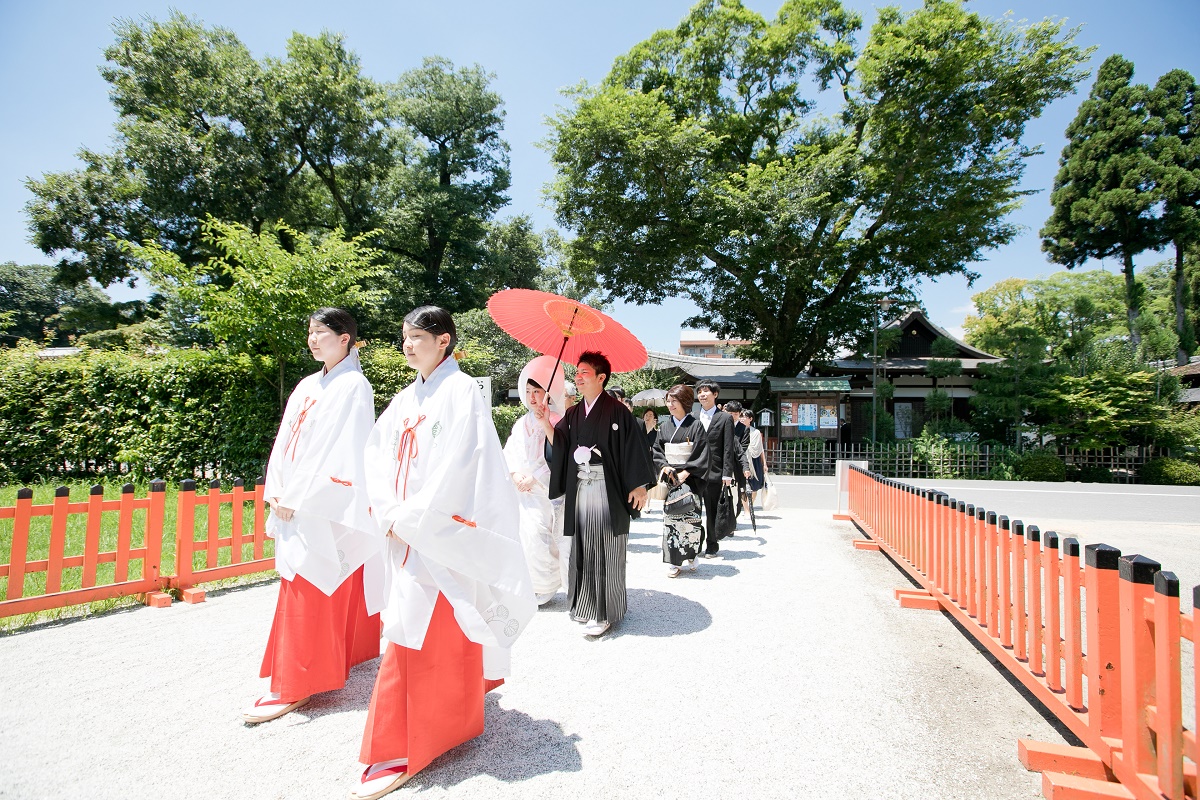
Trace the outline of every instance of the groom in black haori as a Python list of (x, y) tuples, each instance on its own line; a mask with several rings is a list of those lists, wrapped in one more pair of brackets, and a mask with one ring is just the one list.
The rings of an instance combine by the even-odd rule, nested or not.
[(590, 351), (579, 354), (575, 380), (580, 402), (568, 410), (555, 427), (549, 498), (565, 496), (564, 535), (573, 537), (570, 560), (569, 595), (574, 620), (585, 623), (585, 636), (599, 636), (623, 618), (627, 610), (626, 587), (626, 549), (631, 517), (638, 517), (646, 502), (647, 487), (655, 478), (641, 425), (621, 402), (603, 391), (612, 369), (609, 360), (602, 353)]

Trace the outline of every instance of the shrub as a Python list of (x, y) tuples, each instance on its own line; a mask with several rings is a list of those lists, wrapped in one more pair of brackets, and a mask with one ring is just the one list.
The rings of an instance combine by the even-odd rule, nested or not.
[(512, 405), (496, 406), (492, 408), (492, 418), (502, 444), (506, 442), (516, 421), (527, 412), (527, 408), (523, 405)]
[(1089, 483), (1112, 483), (1114, 479), (1111, 470), (1102, 466), (1092, 465), (1086, 465), (1072, 469), (1073, 475), (1068, 479)]
[(1174, 458), (1157, 458), (1146, 463), (1141, 469), (1139, 475), (1144, 484), (1163, 485), (1200, 486), (1200, 466)]
[(1022, 457), (1016, 466), (1016, 470), (1021, 479), (1027, 481), (1038, 481), (1061, 482), (1066, 480), (1066, 464), (1057, 456), (1049, 453), (1035, 452)]

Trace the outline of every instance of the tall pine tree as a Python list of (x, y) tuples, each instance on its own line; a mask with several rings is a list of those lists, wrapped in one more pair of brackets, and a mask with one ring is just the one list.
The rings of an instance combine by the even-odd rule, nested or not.
[(1088, 98), (1081, 104), (1076, 117), (1067, 129), (1068, 144), (1063, 149), (1051, 199), (1054, 210), (1042, 230), (1043, 248), (1053, 261), (1072, 269), (1090, 260), (1117, 256), (1122, 261), (1125, 284), (1126, 313), (1132, 351), (1136, 359), (1140, 344), (1137, 322), (1141, 299), (1134, 273), (1134, 256), (1157, 245), (1158, 228), (1154, 213), (1157, 197), (1153, 190), (1156, 166), (1148, 148), (1154, 125), (1148, 110), (1148, 87), (1132, 83), (1134, 65), (1118, 54), (1104, 60)]
[(1185, 254), (1200, 241), (1200, 111), (1197, 107), (1197, 83), (1190, 73), (1177, 69), (1167, 73), (1160, 78), (1150, 96), (1149, 106), (1156, 125), (1156, 133), (1150, 147), (1158, 170), (1155, 183), (1158, 197), (1163, 203), (1161, 236), (1173, 246), (1175, 259), (1174, 286), (1175, 327), (1179, 340), (1176, 356), (1178, 365), (1186, 364), (1190, 355), (1196, 348), (1195, 332), (1188, 318), (1188, 281), (1185, 272)]

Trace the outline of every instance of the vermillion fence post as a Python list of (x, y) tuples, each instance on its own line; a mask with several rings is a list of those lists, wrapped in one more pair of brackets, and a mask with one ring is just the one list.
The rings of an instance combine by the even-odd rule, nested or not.
[[(1063, 560), (1062, 566), (1064, 590), (1064, 637), (1065, 689), (1068, 705), (1079, 712), (1085, 710), (1082, 685), (1083, 669), (1082, 626), (1080, 562), (1080, 547), (1077, 539), (1068, 538), (1062, 541)], [(1094, 646), (1095, 640), (1089, 638), (1089, 647)], [(1114, 560), (1113, 578), (1116, 577)]]
[(215, 479), (210, 482), (207, 498), (207, 529), (205, 537), (206, 549), (206, 568), (215, 568), (218, 564), (218, 552), (220, 500), (220, 481)]
[(964, 584), (968, 615), (979, 621), (979, 610), (977, 604), (977, 562), (980, 551), (976, 538), (975, 523), (975, 505), (968, 503), (960, 502), (960, 511), (964, 513), (961, 522), (963, 529), (963, 539), (965, 544), (964, 555)]
[(1010, 519), (1006, 516), (1000, 516), (997, 520), (996, 529), (999, 542), (997, 591), (998, 595), (998, 622), (1000, 643), (1005, 647), (1013, 647), (1012, 622), (1013, 610), (1012, 574), (1013, 538), (1010, 529)]
[(984, 519), (984, 529), (987, 546), (986, 577), (987, 585), (986, 589), (987, 611), (986, 623), (989, 634), (995, 639), (999, 634), (998, 624), (1000, 599), (998, 578), (1001, 553), (999, 532), (997, 528), (997, 514), (993, 511), (988, 511)]
[(196, 482), (190, 478), (181, 482), (177, 500), (176, 539), (176, 588), (182, 589), (192, 587), (195, 515), (195, 494)]
[[(1032, 673), (1039, 676), (1044, 676), (1043, 649), (1044, 634), (1043, 627), (1043, 595), (1041, 537), (1039, 526), (1031, 525), (1024, 531), (1027, 544), (1028, 580), (1027, 595), (1029, 599), (1029, 666)], [(1057, 594), (1057, 584), (1055, 590)]]
[(11, 600), (23, 597), (24, 580), (26, 568), (29, 530), (32, 513), (32, 488), (19, 488), (17, 494), (17, 499), (14, 516), (14, 526), (9, 559), (6, 599)]
[(114, 583), (124, 583), (128, 578), (132, 533), (132, 523), (134, 492), (134, 485), (127, 483), (122, 486), (121, 491), (118, 515), (118, 536), (115, 557)]
[[(1011, 523), (1012, 562), (1010, 571), (1013, 583), (1012, 589), (1013, 599), (1012, 603), (1014, 632), (1013, 636), (1014, 656), (1019, 660), (1027, 660), (1026, 576), (1027, 562), (1027, 550), (1024, 534), (1024, 524), (1020, 520)], [(1001, 522), (1008, 523), (1005, 517)]]
[(1089, 724), (1103, 737), (1119, 738), (1121, 734), (1121, 701), (1122, 682), (1120, 609), (1121, 605), (1119, 565), (1121, 555), (1120, 550), (1105, 544), (1089, 544), (1085, 549), (1085, 584), (1087, 603), (1086, 611), (1088, 652), (1087, 661)]
[(51, 520), (51, 532), (49, 546), (49, 554), (45, 587), (45, 594), (53, 594), (61, 590), (62, 568), (64, 555), (68, 514), (69, 488), (62, 486), (56, 488)]
[(957, 521), (958, 520), (957, 499), (947, 496), (943, 502), (944, 527), (947, 544), (946, 556), (947, 560), (945, 575), (948, 596), (957, 604), (962, 606), (962, 598), (959, 588), (959, 565), (958, 561), (959, 549)]
[(1180, 614), (1179, 581), (1174, 573), (1160, 571), (1154, 575), (1154, 643), (1156, 668), (1155, 683), (1157, 772), (1160, 792), (1171, 800), (1184, 799), (1183, 758), (1184, 754), (1182, 708), (1180, 646)]
[(1146, 603), (1155, 598), (1154, 577), (1161, 569), (1161, 564), (1139, 555), (1132, 555), (1119, 558), (1119, 644), (1118, 659), (1121, 685), (1120, 698), (1122, 760), (1136, 773), (1156, 773), (1157, 767), (1147, 707), (1154, 705), (1164, 712), (1168, 710), (1158, 705), (1155, 695), (1155, 641), (1150, 626), (1153, 621), (1145, 616)]
[(975, 589), (976, 621), (982, 629), (988, 629), (989, 605), (987, 594), (989, 585), (987, 568), (989, 547), (989, 541), (985, 528), (986, 511), (982, 506), (976, 506), (972, 528), (975, 550), (975, 563), (974, 567)]
[(150, 483), (149, 503), (145, 523), (145, 546), (147, 551), (142, 573), (145, 580), (154, 582), (157, 588), (161, 588), (162, 558), (164, 531), (165, 492), (166, 486), (165, 481), (155, 480)]
[(241, 478), (234, 480), (232, 492), (231, 535), (231, 564), (239, 564), (242, 559), (242, 531), (244, 511), (244, 482)]
[(261, 476), (256, 479), (254, 495), (254, 559), (258, 560), (264, 558), (265, 532), (265, 510), (266, 506), (264, 498), (265, 486), (265, 477)]
[(1057, 533), (1050, 531), (1045, 533), (1043, 553), (1045, 614), (1046, 672), (1047, 685), (1051, 690), (1062, 691), (1064, 687), (1062, 657), (1063, 650), (1060, 619), (1060, 590), (1060, 581), (1062, 570), (1062, 563), (1059, 552), (1060, 542)]
[(93, 485), (89, 492), (88, 507), (83, 558), (83, 566), (81, 578), (81, 588), (91, 588), (95, 586), (96, 582), (103, 510), (103, 499), (104, 487), (100, 485)]

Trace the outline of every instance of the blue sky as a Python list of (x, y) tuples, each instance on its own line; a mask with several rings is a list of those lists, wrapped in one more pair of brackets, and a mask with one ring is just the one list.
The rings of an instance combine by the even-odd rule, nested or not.
[[(545, 118), (564, 102), (559, 90), (583, 80), (600, 81), (616, 57), (660, 28), (675, 26), (691, 5), (687, 0), (612, 0), (586, 3), (519, 0), (504, 2), (310, 2), (99, 0), (80, 2), (0, 0), (0, 107), (4, 112), (0, 141), (0, 261), (51, 263), (28, 242), (25, 178), (75, 167), (78, 148), (109, 149), (115, 117), (99, 70), (114, 18), (165, 17), (171, 8), (233, 30), (257, 57), (283, 55), (287, 37), (296, 30), (313, 35), (325, 29), (344, 33), (369, 76), (389, 81), (430, 55), (443, 55), (458, 64), (478, 63), (494, 74), (507, 111), (505, 134), (511, 146), (512, 203), (501, 215), (530, 214), (539, 228), (553, 225), (552, 211), (543, 204), (542, 188), (553, 176), (546, 154), (536, 144), (546, 137)], [(1200, 77), (1200, 54), (1195, 37), (1200, 27), (1200, 3), (1195, 0), (1143, 0), (1137, 4), (1112, 0), (971, 0), (970, 7), (991, 17), (1011, 12), (1017, 20), (1062, 17), (1083, 28), (1078, 41), (1098, 48), (1090, 64), (1093, 71), (1106, 56), (1118, 52), (1135, 62), (1137, 81), (1152, 83), (1171, 68), (1183, 68)], [(1023, 187), (1040, 190), (1012, 218), (1027, 229), (1022, 237), (971, 267), (982, 276), (971, 289), (961, 277), (925, 285), (922, 296), (935, 322), (957, 332), (971, 307), (970, 295), (1006, 277), (1036, 277), (1058, 270), (1044, 259), (1036, 232), (1049, 214), (1049, 196), (1066, 127), (1091, 84), (1088, 79), (1076, 95), (1059, 100), (1027, 128), (1026, 142), (1043, 144), (1045, 154), (1029, 163)], [(615, 315), (652, 349), (675, 351), (682, 320), (695, 311), (689, 302), (676, 301), (657, 306), (618, 305)], [(845, 0), (872, 22), (880, 3)], [(746, 5), (772, 18), (780, 3), (749, 0)], [(901, 8), (916, 8), (916, 0), (902, 0)], [(1139, 263), (1151, 263), (1161, 257), (1151, 254)], [(1098, 268), (1119, 269), (1113, 262)]]

